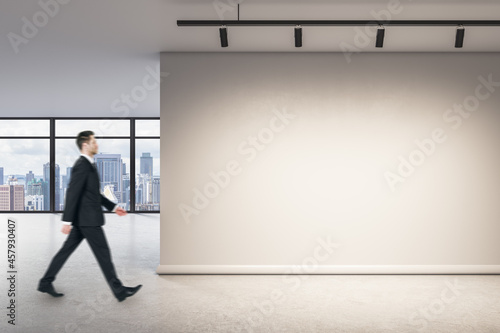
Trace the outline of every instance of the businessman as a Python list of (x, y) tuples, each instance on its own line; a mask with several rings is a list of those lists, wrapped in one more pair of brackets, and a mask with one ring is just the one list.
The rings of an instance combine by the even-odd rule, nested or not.
[(38, 291), (49, 294), (56, 298), (64, 295), (55, 291), (52, 282), (68, 258), (81, 242), (85, 238), (93, 252), (105, 277), (107, 282), (115, 296), (120, 302), (135, 294), (143, 286), (129, 287), (123, 286), (116, 274), (112, 260), (110, 250), (102, 227), (105, 222), (101, 205), (120, 216), (128, 214), (125, 210), (106, 198), (100, 191), (100, 183), (97, 169), (94, 162), (94, 156), (98, 151), (98, 145), (92, 131), (84, 131), (79, 133), (76, 142), (81, 154), (73, 167), (70, 181), (67, 191), (64, 211), (62, 219), (63, 221), (62, 232), (68, 236), (62, 247), (52, 260), (45, 274), (39, 283)]

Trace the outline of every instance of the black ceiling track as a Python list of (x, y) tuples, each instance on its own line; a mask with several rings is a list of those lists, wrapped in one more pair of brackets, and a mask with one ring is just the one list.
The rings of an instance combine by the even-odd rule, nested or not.
[(456, 26), (460, 25), (467, 26), (500, 26), (500, 20), (393, 20), (387, 21), (365, 20), (177, 20), (177, 26), (297, 26), (295, 25), (305, 26), (377, 26), (381, 25), (386, 26)]

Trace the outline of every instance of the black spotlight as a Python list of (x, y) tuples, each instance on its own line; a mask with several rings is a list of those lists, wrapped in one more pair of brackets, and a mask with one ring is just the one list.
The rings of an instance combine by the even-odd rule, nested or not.
[(220, 37), (221, 47), (228, 47), (228, 43), (227, 30), (226, 26), (222, 26), (219, 30), (220, 34)]
[(300, 25), (296, 26), (294, 31), (295, 43), (295, 47), (302, 47), (302, 29)]
[(377, 31), (376, 41), (376, 45), (374, 45), (378, 48), (382, 48), (383, 46), (384, 41), (385, 29), (383, 26), (380, 26)]
[(461, 24), (457, 29), (456, 33), (455, 48), (462, 48), (464, 39), (465, 29)]

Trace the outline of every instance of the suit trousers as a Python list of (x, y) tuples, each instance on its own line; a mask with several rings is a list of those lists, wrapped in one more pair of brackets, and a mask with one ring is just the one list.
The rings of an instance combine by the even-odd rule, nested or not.
[(104, 232), (101, 226), (77, 226), (73, 225), (71, 231), (62, 247), (54, 257), (51, 262), (44, 276), (40, 281), (40, 286), (46, 286), (53, 282), (57, 274), (69, 257), (85, 237), (98, 262), (107, 282), (115, 296), (122, 292), (124, 288), (121, 282), (118, 278), (112, 261), (111, 254)]

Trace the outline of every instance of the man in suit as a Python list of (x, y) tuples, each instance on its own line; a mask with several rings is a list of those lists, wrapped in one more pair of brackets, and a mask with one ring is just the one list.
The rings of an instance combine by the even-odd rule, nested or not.
[(64, 296), (62, 293), (57, 293), (52, 284), (57, 274), (72, 253), (85, 237), (90, 246), (111, 289), (115, 296), (120, 302), (136, 293), (143, 286), (129, 287), (123, 286), (116, 274), (107, 241), (102, 227), (105, 222), (101, 205), (120, 216), (128, 214), (125, 210), (106, 198), (100, 191), (100, 183), (97, 169), (94, 162), (94, 156), (98, 151), (98, 145), (92, 131), (85, 131), (78, 134), (76, 142), (82, 155), (74, 164), (69, 185), (67, 190), (65, 206), (62, 219), (63, 221), (62, 232), (69, 235), (61, 248), (52, 260), (45, 274), (39, 283), (38, 290), (56, 297)]

